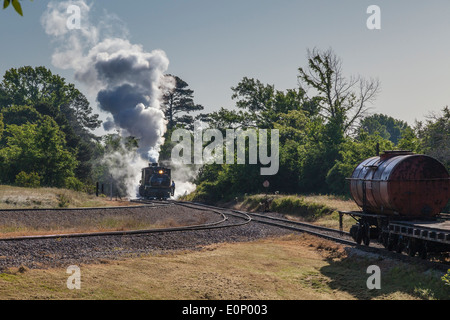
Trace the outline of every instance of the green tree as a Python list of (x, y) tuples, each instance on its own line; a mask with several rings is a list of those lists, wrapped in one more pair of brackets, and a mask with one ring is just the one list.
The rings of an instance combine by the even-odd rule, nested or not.
[(361, 130), (359, 137), (360, 138), (355, 140), (347, 137), (346, 141), (341, 145), (340, 154), (340, 159), (335, 162), (333, 166), (328, 172), (326, 176), (326, 181), (329, 191), (335, 194), (349, 194), (349, 187), (345, 179), (351, 177), (353, 170), (364, 160), (376, 156), (377, 148), (378, 143), (380, 150), (392, 150), (394, 147), (394, 142), (384, 138), (377, 134), (369, 134), (365, 131)]
[(421, 147), (420, 140), (416, 133), (413, 129), (408, 126), (408, 127), (403, 130), (402, 133), (401, 138), (398, 142), (397, 147), (400, 150), (409, 150), (413, 152), (419, 153), (422, 152)]
[(42, 119), (35, 123), (28, 123), (20, 125), (11, 124), (6, 126), (6, 146), (0, 150), (1, 180), (7, 183), (14, 183), (16, 176), (22, 171), (31, 173), (35, 171), (42, 179), (42, 185), (49, 186), (63, 187), (65, 179), (74, 175), (74, 171), (77, 165), (76, 159), (67, 149), (65, 143), (64, 134), (54, 120), (48, 116), (44, 116)]
[(279, 115), (279, 120), (274, 123), (274, 128), (279, 130), (280, 136), (280, 169), (276, 176), (271, 178), (271, 186), (276, 190), (282, 192), (294, 192), (299, 191), (302, 184), (309, 188), (311, 184), (305, 179), (304, 170), (304, 163), (308, 156), (308, 152), (309, 146), (317, 145), (317, 141), (313, 138), (319, 138), (317, 133), (319, 119), (309, 117), (307, 112), (300, 110), (291, 110), (287, 113)]
[(360, 121), (360, 128), (369, 134), (373, 134), (378, 133), (382, 138), (387, 139), (391, 141), (396, 145), (398, 144), (402, 137), (403, 132), (407, 129), (411, 129), (406, 122), (399, 120), (395, 119), (392, 117), (382, 114), (375, 114), (366, 117)]
[(219, 110), (205, 115), (203, 120), (208, 123), (211, 128), (222, 129), (222, 130), (229, 129), (236, 129), (240, 128), (242, 129), (246, 128), (253, 127), (256, 121), (256, 117), (252, 114), (241, 110), (230, 110), (223, 108)]
[(194, 91), (188, 88), (189, 86), (186, 82), (177, 76), (171, 75), (170, 74), (166, 76), (167, 83), (172, 83), (173, 87), (166, 89), (163, 95), (162, 106), (165, 111), (165, 115), (168, 122), (168, 129), (171, 129), (178, 125), (184, 126), (188, 128), (192, 128), (195, 119), (188, 113), (204, 110), (204, 106), (194, 103)]
[(44, 119), (37, 128), (35, 140), (39, 153), (37, 162), (39, 165), (42, 178), (44, 185), (62, 187), (65, 185), (65, 179), (74, 175), (74, 171), (78, 164), (76, 159), (65, 147), (64, 133), (60, 131), (58, 126), (54, 120), (49, 117), (44, 117)]
[[(293, 193), (330, 192), (345, 193), (345, 180), (360, 158), (375, 154), (375, 148), (377, 141), (384, 147), (391, 147), (393, 143), (374, 134), (362, 133), (359, 140), (355, 140), (351, 134), (379, 91), (379, 82), (375, 80), (366, 80), (360, 77), (344, 78), (341, 60), (330, 50), (323, 52), (315, 49), (308, 52), (308, 67), (299, 69), (299, 89), (276, 90), (274, 86), (246, 76), (232, 89), (233, 93), (232, 98), (236, 104), (236, 110), (221, 109), (206, 116), (206, 121), (213, 127), (223, 131), (229, 128), (249, 128), (278, 129), (280, 134), (279, 170), (277, 175), (270, 177), (260, 177), (259, 167), (254, 165), (219, 165), (215, 164), (203, 166), (197, 179), (199, 195), (204, 199), (220, 199), (234, 196), (240, 193), (251, 193), (263, 191), (261, 179), (269, 179), (271, 191), (277, 191)], [(402, 143), (407, 144), (413, 141), (411, 136), (405, 137)], [(365, 151), (356, 156), (359, 151)]]
[(258, 80), (250, 78), (244, 77), (238, 84), (237, 86), (231, 88), (233, 92), (232, 99), (236, 100), (236, 107), (240, 109), (245, 110), (252, 116), (249, 117), (254, 119), (253, 125), (260, 128), (267, 127), (266, 119), (264, 119), (264, 114), (273, 108), (275, 89), (273, 85), (265, 85)]
[(54, 74), (48, 69), (43, 66), (34, 68), (28, 66), (17, 68), (12, 68), (6, 72), (0, 85), (0, 91), (2, 96), (0, 109), (14, 105), (25, 105), (35, 107), (39, 105), (45, 105), (52, 109), (53, 116), (58, 116), (60, 122), (65, 117), (77, 134), (82, 134), (86, 135), (89, 130), (93, 130), (101, 126), (101, 122), (91, 108), (87, 99), (73, 84), (67, 84), (64, 78)]
[(0, 110), (4, 115), (9, 124), (23, 124), (27, 122), (35, 123), (42, 116), (48, 115), (55, 120), (59, 127), (64, 132), (67, 147), (70, 152), (77, 157), (78, 167), (75, 172), (77, 177), (85, 182), (91, 180), (92, 174), (92, 159), (94, 155), (96, 136), (91, 132), (100, 126), (101, 122), (91, 108), (87, 99), (73, 84), (67, 84), (64, 78), (54, 74), (45, 67), (38, 67), (34, 68), (27, 66), (16, 69), (12, 68), (6, 72), (0, 86)]
[[(0, 113), (0, 142), (2, 139), (2, 137), (4, 129), (3, 115), (4, 114)], [(1, 143), (0, 145), (1, 147)]]
[(38, 151), (35, 142), (36, 130), (37, 124), (32, 124), (28, 123), (20, 126), (12, 124), (6, 126), (4, 139), (6, 139), (5, 147), (0, 149), (0, 164), (1, 168), (0, 173), (2, 182), (10, 183), (14, 183), (15, 177), (20, 171), (29, 172), (35, 171), (35, 161), (37, 158)]
[(26, 106), (19, 106), (13, 105), (2, 109), (0, 114), (2, 115), (4, 120), (4, 124), (7, 125), (14, 124), (19, 126), (28, 122), (33, 123), (37, 122), (42, 116), (34, 107)]
[(425, 122), (418, 122), (416, 130), (417, 130), (422, 152), (432, 156), (441, 161), (445, 165), (448, 170), (450, 170), (450, 109), (448, 106), (443, 108), (441, 112), (436, 114), (431, 114)]
[(206, 117), (206, 121), (213, 127), (218, 128), (243, 128), (256, 127), (261, 129), (268, 128), (273, 128), (274, 123), (279, 120), (281, 114), (285, 114), (292, 110), (300, 110), (304, 111), (310, 116), (316, 116), (318, 112), (317, 100), (307, 98), (304, 91), (301, 88), (297, 89), (288, 89), (285, 91), (276, 90), (273, 85), (264, 84), (260, 81), (256, 79), (244, 77), (236, 86), (231, 88), (233, 92), (232, 99), (236, 101), (237, 110), (228, 110), (223, 108), (216, 112), (211, 113)]
[(450, 286), (450, 269), (448, 269), (447, 273), (443, 276), (441, 278), (445, 285)]

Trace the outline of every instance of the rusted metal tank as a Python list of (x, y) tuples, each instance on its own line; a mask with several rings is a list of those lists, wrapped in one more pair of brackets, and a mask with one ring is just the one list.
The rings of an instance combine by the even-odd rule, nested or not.
[(433, 217), (440, 213), (447, 203), (450, 196), (450, 181), (449, 174), (444, 166), (437, 160), (429, 156), (416, 154), (406, 151), (387, 151), (380, 156), (367, 159), (357, 166), (352, 175), (350, 185), (351, 194), (355, 202), (367, 213), (416, 217)]

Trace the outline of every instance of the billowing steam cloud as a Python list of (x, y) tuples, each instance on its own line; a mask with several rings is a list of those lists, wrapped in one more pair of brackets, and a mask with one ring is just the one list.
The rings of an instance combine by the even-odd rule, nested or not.
[[(169, 61), (165, 53), (159, 49), (147, 53), (141, 45), (132, 44), (123, 37), (128, 33), (121, 25), (120, 20), (112, 15), (107, 15), (95, 26), (90, 23), (89, 16), (92, 7), (81, 0), (50, 2), (46, 11), (42, 17), (41, 21), (47, 34), (53, 37), (58, 47), (52, 57), (52, 62), (56, 67), (74, 70), (76, 80), (86, 85), (91, 94), (95, 95), (101, 109), (110, 115), (104, 125), (105, 130), (118, 130), (122, 136), (133, 136), (139, 140), (139, 147), (137, 151), (140, 157), (127, 157), (123, 159), (115, 159), (114, 163), (120, 163), (123, 170), (131, 170), (132, 172), (118, 172), (116, 178), (133, 177), (129, 190), (131, 196), (139, 178), (140, 169), (150, 161), (157, 162), (160, 147), (163, 143), (163, 136), (166, 130), (166, 121), (160, 105), (161, 88), (169, 86), (163, 76), (169, 66)], [(79, 28), (71, 29), (67, 27), (68, 11), (72, 5), (79, 8), (81, 20), (79, 24)], [(116, 37), (108, 36), (112, 34)]]
[[(58, 67), (75, 70), (75, 79), (83, 83), (92, 90), (98, 91), (97, 100), (101, 109), (111, 114), (104, 126), (105, 130), (118, 129), (122, 135), (130, 135), (140, 139), (140, 147), (139, 152), (145, 160), (157, 161), (157, 151), (163, 142), (162, 137), (166, 129), (164, 114), (160, 107), (161, 87), (164, 73), (168, 70), (169, 61), (164, 52), (160, 50), (149, 52), (144, 51), (142, 46), (132, 44), (127, 40), (119, 38), (107, 38), (101, 41), (102, 29), (108, 30), (107, 23), (109, 16), (98, 24), (102, 27), (97, 27), (90, 24), (88, 19), (90, 8), (83, 0), (54, 3), (50, 1), (47, 11), (43, 14), (42, 22), (47, 33), (60, 41), (61, 45), (52, 58), (53, 64)], [(68, 19), (67, 8), (74, 5), (80, 8), (80, 18), (84, 18), (80, 24), (80, 29), (69, 30), (66, 25)], [(124, 34), (127, 32), (118, 32)]]
[(166, 120), (160, 106), (161, 91), (160, 93), (161, 80), (168, 67), (169, 61), (163, 51), (146, 52), (139, 46), (130, 44), (126, 39), (107, 39), (92, 48), (86, 57), (85, 68), (76, 71), (75, 78), (80, 81), (92, 85), (100, 84), (103, 88), (98, 92), (97, 99), (101, 109), (112, 115), (104, 125), (106, 130), (117, 129), (125, 135), (130, 135), (139, 139), (139, 152), (144, 159), (149, 159), (154, 162), (158, 161), (157, 154), (159, 146), (164, 142), (162, 138), (166, 129)]

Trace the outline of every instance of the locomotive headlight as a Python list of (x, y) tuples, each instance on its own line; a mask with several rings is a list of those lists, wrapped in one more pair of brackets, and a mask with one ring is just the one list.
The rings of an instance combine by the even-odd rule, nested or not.
[(160, 174), (162, 175), (164, 172), (163, 170), (160, 170), (159, 173)]

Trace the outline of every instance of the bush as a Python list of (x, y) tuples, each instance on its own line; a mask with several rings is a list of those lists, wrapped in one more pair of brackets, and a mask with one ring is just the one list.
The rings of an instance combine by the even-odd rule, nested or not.
[[(334, 211), (334, 209), (324, 205), (311, 202), (300, 196), (279, 196), (267, 195), (270, 205), (269, 210), (275, 212), (293, 215), (301, 217), (307, 221), (314, 221), (317, 219), (326, 215), (331, 215)], [(243, 202), (244, 209), (252, 211), (263, 209), (263, 203), (266, 196), (260, 195), (247, 196)]]
[(208, 203), (214, 203), (220, 200), (223, 196), (220, 191), (218, 185), (217, 187), (217, 183), (209, 182), (203, 182), (199, 185), (198, 185), (195, 191), (189, 195), (185, 197), (185, 200), (192, 201), (196, 201)]
[(304, 199), (305, 198), (294, 196), (283, 197), (276, 198), (271, 202), (270, 210), (277, 212), (291, 214), (301, 217), (308, 221), (313, 221), (325, 215), (333, 214), (334, 209), (330, 208), (325, 205), (309, 202)]
[(32, 172), (28, 174), (26, 172), (22, 171), (20, 173), (16, 175), (15, 180), (16, 185), (21, 187), (36, 188), (40, 186), (40, 177), (37, 173), (33, 172)]
[(450, 286), (450, 268), (447, 273), (447, 274), (442, 277), (442, 282), (443, 280), (444, 284)]
[(58, 201), (58, 207), (62, 208), (66, 208), (69, 207), (70, 202), (70, 198), (65, 194), (63, 193), (61, 193), (57, 195)]
[(68, 190), (69, 189), (76, 191), (84, 191), (85, 187), (85, 186), (81, 181), (74, 177), (69, 177), (65, 179), (65, 186)]

